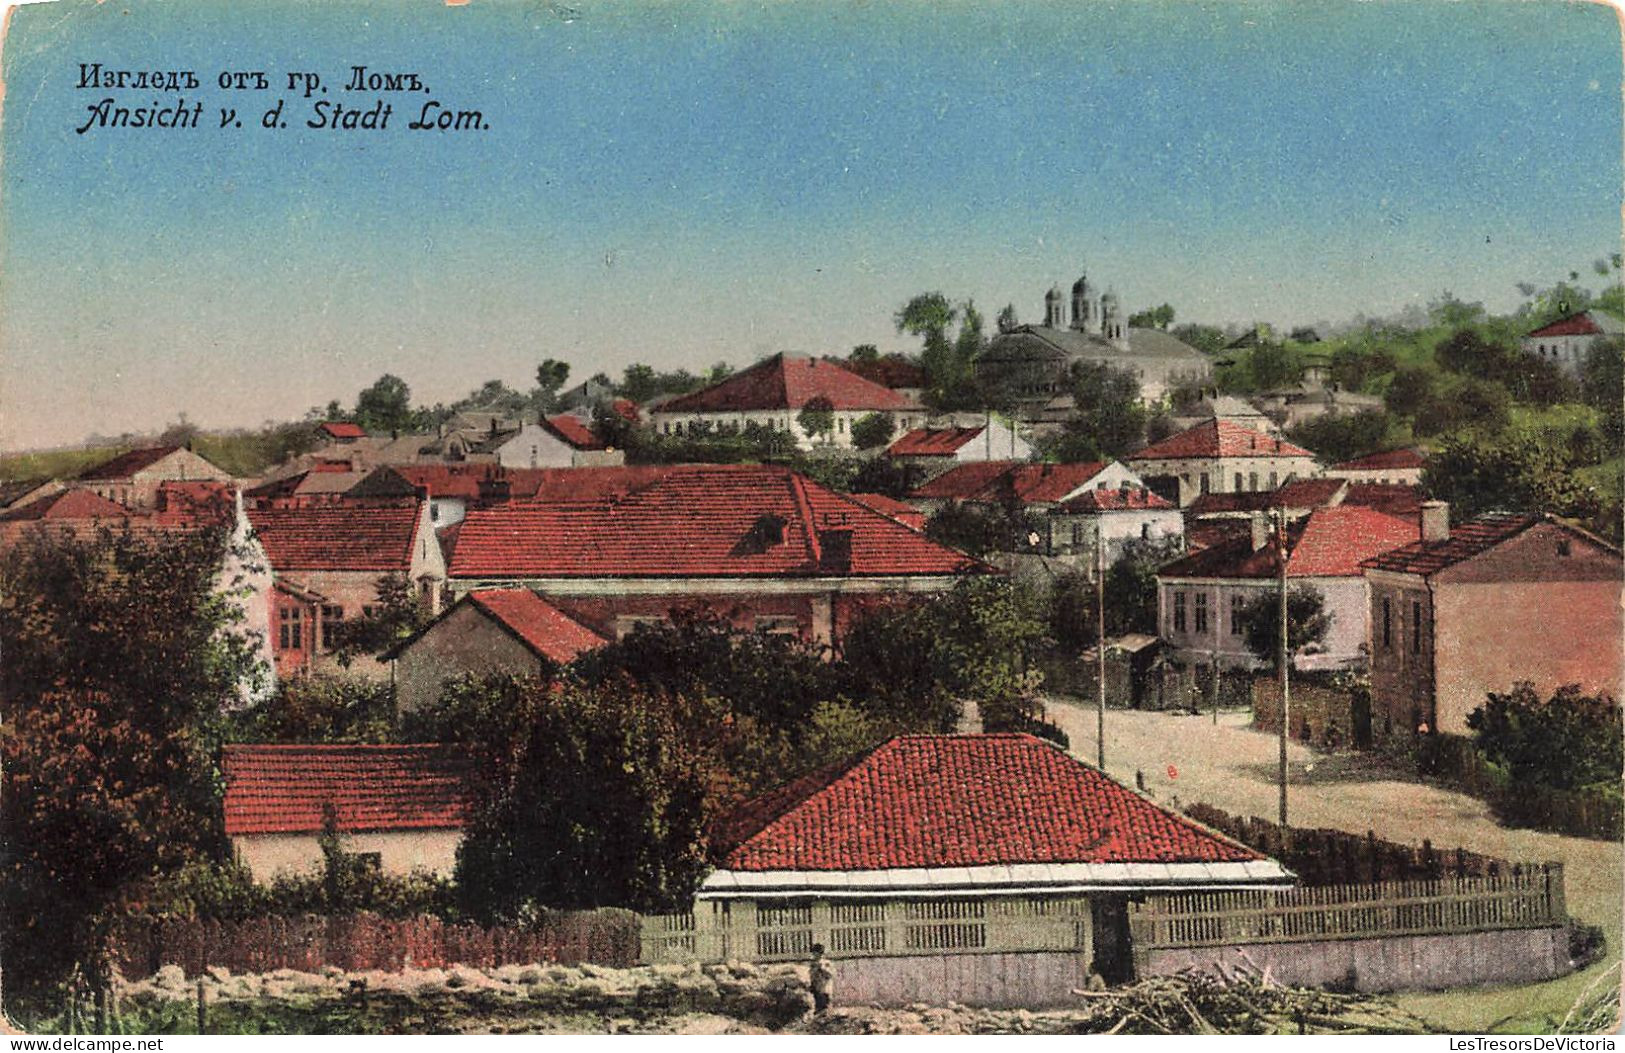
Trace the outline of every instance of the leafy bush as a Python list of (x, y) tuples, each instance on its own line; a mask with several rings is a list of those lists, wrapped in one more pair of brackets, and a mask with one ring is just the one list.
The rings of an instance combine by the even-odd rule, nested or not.
[(1622, 726), (1619, 706), (1609, 695), (1584, 696), (1576, 684), (1562, 687), (1548, 700), (1542, 700), (1531, 685), (1524, 682), (1506, 694), (1490, 693), (1486, 703), (1466, 718), (1479, 749), (1490, 761), (1505, 765), (1515, 783), (1531, 783), (1562, 790), (1573, 790), (1604, 782), (1617, 783), (1625, 758), (1622, 752)]
[(281, 680), (274, 695), (261, 704), (232, 716), (228, 737), (236, 741), (300, 743), (378, 743), (392, 741), (394, 717), (394, 692), (390, 683), (351, 676), (315, 674)]

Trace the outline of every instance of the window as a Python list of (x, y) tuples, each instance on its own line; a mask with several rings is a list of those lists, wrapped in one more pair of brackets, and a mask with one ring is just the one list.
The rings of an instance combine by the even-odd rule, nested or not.
[(1390, 598), (1385, 597), (1382, 601), (1382, 644), (1385, 649), (1392, 650), (1392, 606)]
[(1199, 476), (1200, 486), (1200, 491), (1203, 495), (1209, 493), (1211, 485), (1210, 480), (1210, 476), (1204, 472)]
[(321, 645), (323, 650), (330, 651), (335, 648), (338, 627), (343, 619), (343, 607), (333, 605), (324, 605), (321, 610), (322, 617), (321, 636)]
[(1230, 635), (1235, 636), (1240, 636), (1244, 634), (1245, 609), (1247, 602), (1246, 597), (1238, 592), (1230, 596)]
[(1569, 557), (1572, 553), (1572, 549), (1571, 542), (1567, 539), (1560, 539), (1557, 543), (1557, 555), (1560, 557)]
[(1071, 525), (1071, 544), (1075, 547), (1080, 545), (1082, 541), (1082, 526), (1081, 522), (1075, 521)]
[(1194, 629), (1197, 634), (1206, 633), (1208, 626), (1208, 594), (1204, 591), (1196, 594), (1194, 598)]
[(1413, 654), (1420, 654), (1422, 649), (1422, 604), (1418, 601), (1412, 601), (1412, 645), (1411, 649)]
[(1149, 539), (1150, 535), (1150, 523), (1142, 523), (1140, 527), (1140, 535), (1141, 539)]
[(440, 512), (441, 510), (438, 504), (431, 502), (430, 510), (432, 523), (438, 523), (440, 519)]
[(1257, 472), (1251, 472), (1249, 475), (1249, 485), (1248, 487), (1250, 491), (1258, 491), (1258, 481), (1259, 477)]
[(282, 607), (279, 613), (279, 649), (284, 650), (302, 650), (302, 609), (295, 607)]
[(1234, 485), (1233, 492), (1243, 492), (1243, 477), (1242, 473), (1238, 472), (1234, 476)]
[(1272, 490), (1276, 489), (1278, 485), (1277, 478), (1277, 472), (1273, 471), (1269, 473), (1268, 482), (1269, 488)]
[(1172, 618), (1173, 631), (1181, 634), (1186, 631), (1186, 594), (1182, 591), (1176, 591), (1173, 596), (1174, 601)]

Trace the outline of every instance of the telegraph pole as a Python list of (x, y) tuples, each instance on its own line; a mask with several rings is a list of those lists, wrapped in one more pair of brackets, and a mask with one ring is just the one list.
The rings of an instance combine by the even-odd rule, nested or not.
[(1276, 546), (1278, 569), (1279, 614), (1278, 670), (1281, 704), (1279, 739), (1279, 824), (1284, 828), (1288, 824), (1287, 779), (1288, 764), (1287, 757), (1288, 727), (1290, 716), (1290, 660), (1288, 627), (1286, 509), (1277, 509), (1278, 516)]
[(1104, 773), (1104, 730), (1106, 699), (1106, 678), (1104, 609), (1104, 575), (1105, 569), (1103, 527), (1103, 522), (1097, 526), (1096, 546), (1097, 552), (1096, 568), (1097, 578), (1096, 588), (1097, 596), (1097, 766)]

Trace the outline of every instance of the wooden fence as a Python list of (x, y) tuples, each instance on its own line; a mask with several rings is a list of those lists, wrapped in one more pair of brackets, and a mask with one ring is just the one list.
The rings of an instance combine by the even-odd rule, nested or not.
[(1155, 895), (1129, 907), (1130, 929), (1136, 954), (1163, 949), (1464, 933), (1559, 926), (1566, 922), (1562, 864), (1549, 863), (1494, 877), (1386, 882), (1368, 885), (1336, 885), (1273, 890)]
[(647, 963), (742, 960), (766, 961), (807, 959), (817, 943), (833, 958), (1051, 951), (1093, 953), (1090, 902), (1083, 897), (999, 897), (984, 899), (802, 901), (778, 905), (748, 901), (701, 901), (693, 913), (647, 916), (643, 919), (640, 960)]
[(604, 910), (554, 915), (533, 926), (486, 927), (425, 916), (396, 920), (365, 913), (344, 915), (265, 916), (235, 921), (133, 917), (124, 919), (115, 927), (113, 942), (116, 963), (126, 978), (144, 977), (169, 964), (180, 965), (189, 976), (218, 965), (236, 973), (257, 973), (286, 968), (314, 973), (329, 965), (349, 971), (444, 967), (455, 964), (480, 967), (547, 962), (574, 964), (584, 962), (621, 967), (636, 964), (638, 916), (629, 911)]

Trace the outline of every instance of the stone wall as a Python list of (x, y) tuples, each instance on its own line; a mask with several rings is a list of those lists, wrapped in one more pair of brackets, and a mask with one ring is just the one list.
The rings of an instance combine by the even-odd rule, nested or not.
[(1077, 998), (1070, 993), (1087, 985), (1090, 969), (1086, 954), (1078, 952), (1024, 952), (856, 958), (837, 960), (831, 998), (834, 1004), (898, 1006), (920, 1003), (939, 1005), (951, 1002), (969, 1006), (1025, 1008), (1077, 1005)]

